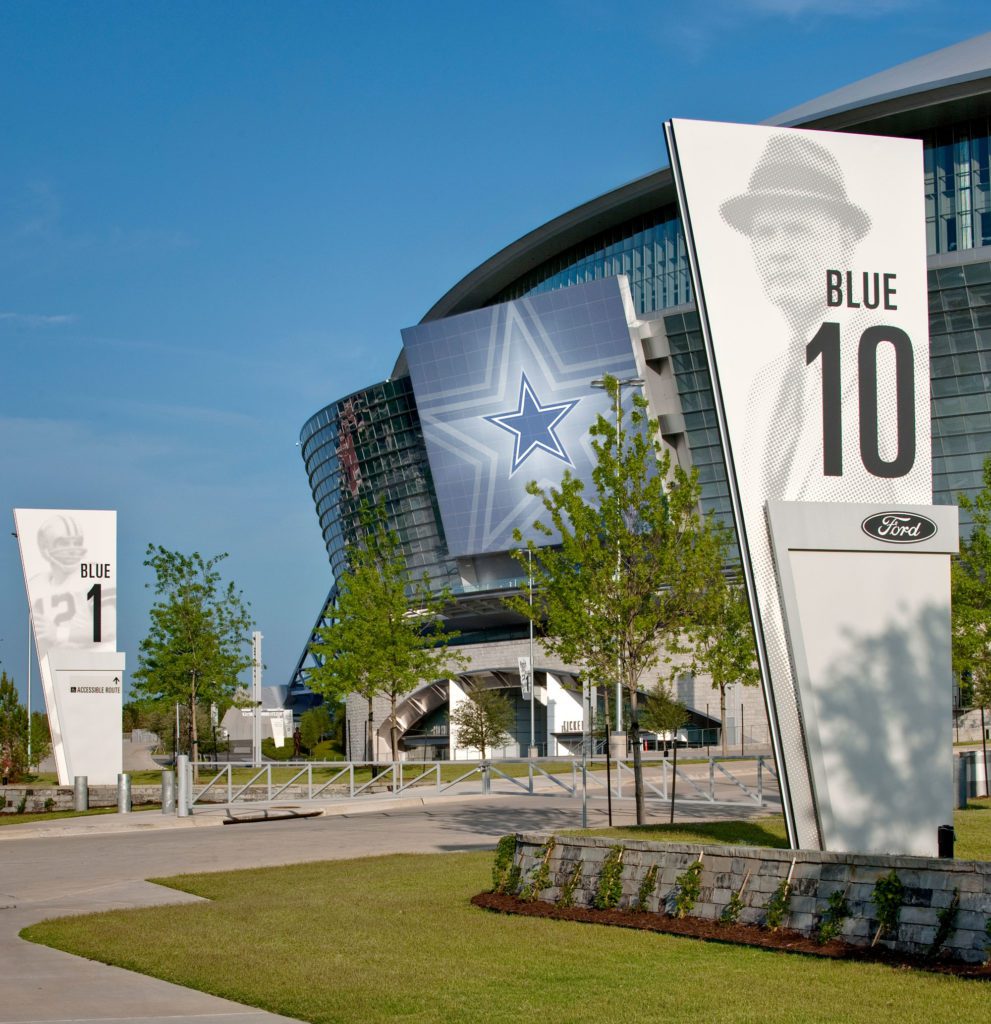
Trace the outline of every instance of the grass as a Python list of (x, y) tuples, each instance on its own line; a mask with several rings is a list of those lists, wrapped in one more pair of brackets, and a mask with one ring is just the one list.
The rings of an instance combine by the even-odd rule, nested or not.
[[(469, 896), (490, 887), (492, 855), (488, 853), (404, 855), (200, 875), (155, 880), (209, 899), (210, 903), (112, 912), (40, 923), (24, 930), (24, 938), (312, 1022), (461, 1022), (577, 1024), (607, 1020), (629, 1022), (688, 1021), (808, 1024), (829, 1021), (875, 1024), (879, 1020), (952, 1022), (985, 1018), (989, 990), (982, 984), (864, 964), (835, 962), (599, 926), (491, 914), (470, 906)], [(715, 842), (782, 842), (780, 819), (650, 829), (658, 839)], [(969, 842), (974, 828), (979, 843), (991, 811), (982, 806), (957, 823)]]
[[(0, 814), (0, 826), (15, 825), (77, 817), (117, 813), (116, 806), (93, 808), (87, 811), (79, 812), (70, 810), (45, 812), (5, 813)], [(151, 810), (160, 810), (160, 804), (149, 804), (132, 806), (132, 812), (137, 812)]]

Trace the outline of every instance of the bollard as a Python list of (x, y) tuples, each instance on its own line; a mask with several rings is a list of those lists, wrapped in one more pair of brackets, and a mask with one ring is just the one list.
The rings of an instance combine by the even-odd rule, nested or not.
[(177, 784), (176, 803), (176, 816), (188, 816), (190, 812), (190, 789), (189, 760), (188, 755), (179, 755), (176, 760), (176, 780)]
[(117, 775), (117, 812), (121, 814), (131, 813), (131, 778), (129, 774), (123, 773)]
[(73, 809), (77, 812), (81, 812), (88, 811), (89, 807), (88, 794), (88, 777), (84, 775), (78, 775), (74, 777)]
[(952, 825), (942, 825), (937, 828), (938, 857), (942, 859), (953, 859), (954, 849), (955, 832)]
[(968, 806), (969, 786), (969, 760), (966, 753), (961, 753), (956, 757), (954, 762), (957, 799), (957, 808), (964, 809)]
[(163, 770), (161, 774), (161, 809), (163, 814), (171, 814), (175, 813), (176, 798), (175, 779), (175, 773), (170, 770)]

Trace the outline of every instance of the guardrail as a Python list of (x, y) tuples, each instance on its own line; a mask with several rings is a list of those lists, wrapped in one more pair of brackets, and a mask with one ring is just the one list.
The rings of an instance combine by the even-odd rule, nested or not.
[[(290, 800), (294, 802), (339, 802), (371, 797), (372, 793), (387, 793), (393, 797), (413, 791), (438, 795), (455, 792), (464, 796), (500, 793), (546, 794), (560, 791), (569, 796), (606, 795), (606, 758), (523, 758), (476, 761), (390, 762), (269, 762), (257, 768), (236, 763), (192, 762), (181, 756), (177, 770), (179, 791), (176, 812), (181, 815), (212, 805), (263, 805)], [(676, 800), (685, 803), (725, 804), (744, 803), (763, 806), (765, 799), (765, 772), (776, 782), (773, 760), (765, 754), (751, 757), (709, 758), (674, 766), (666, 759), (645, 759), (642, 765), (646, 800), (668, 800), (675, 777), (681, 787)], [(629, 760), (612, 763), (612, 797), (619, 800), (632, 799), (634, 770)], [(194, 767), (199, 769), (201, 781), (193, 783)]]

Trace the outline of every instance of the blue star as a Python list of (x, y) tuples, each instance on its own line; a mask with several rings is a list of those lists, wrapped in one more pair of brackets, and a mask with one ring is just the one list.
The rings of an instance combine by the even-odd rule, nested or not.
[(578, 403), (579, 399), (548, 405), (541, 405), (524, 372), (521, 376), (520, 392), (517, 409), (511, 412), (483, 417), (488, 421), (514, 435), (515, 439), (511, 476), (535, 450), (542, 450), (571, 466), (572, 462), (562, 445), (554, 429), (557, 425)]

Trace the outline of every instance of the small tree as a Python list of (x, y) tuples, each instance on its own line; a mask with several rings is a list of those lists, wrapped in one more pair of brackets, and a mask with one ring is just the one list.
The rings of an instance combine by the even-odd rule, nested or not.
[[(524, 615), (545, 621), (544, 647), (567, 662), (581, 666), (584, 676), (596, 687), (620, 677), (629, 705), (629, 731), (633, 744), (637, 823), (645, 819), (638, 694), (644, 674), (664, 660), (699, 613), (700, 605), (721, 572), (726, 532), (711, 516), (699, 516), (700, 490), (696, 473), (673, 466), (642, 399), (635, 400), (629, 435), (618, 416), (616, 424), (600, 415), (589, 431), (596, 460), (592, 475), (594, 495), (586, 500), (583, 483), (566, 471), (559, 487), (546, 490), (532, 482), (527, 490), (542, 499), (545, 514), (533, 527), (555, 545), (538, 549), (531, 541), (534, 577), (539, 599), (531, 611), (522, 597), (511, 599), (511, 606)], [(614, 378), (606, 377), (607, 392), (617, 400), (619, 385)]]
[(330, 730), (331, 726), (330, 714), (326, 704), (321, 704), (304, 712), (300, 719), (300, 736), (303, 747), (310, 753)]
[(397, 700), (423, 682), (448, 674), (451, 665), (463, 665), (462, 656), (448, 652), (448, 645), (457, 635), (442, 628), (442, 612), (450, 594), (432, 591), (427, 575), (415, 581), (407, 568), (399, 537), (387, 524), (383, 507), (362, 511), (363, 540), (349, 549), (350, 568), (341, 575), (333, 622), (317, 631), (321, 640), (310, 647), (322, 664), (310, 671), (309, 686), (328, 700), (336, 700), (355, 692), (367, 699), (366, 760), (373, 761), (373, 698), (380, 694), (390, 700), (390, 742), (393, 761), (398, 760)]
[(986, 459), (983, 466), (983, 487), (973, 499), (964, 494), (957, 495), (960, 508), (970, 513), (973, 523), (969, 536), (961, 537), (959, 554), (951, 561), (952, 618), (952, 651), (954, 672), (969, 677), (972, 704), (981, 710), (983, 757), (987, 766), (987, 751), (984, 724), (985, 711), (991, 706), (991, 459)]
[(458, 746), (463, 749), (474, 748), (479, 750), (484, 761), (489, 749), (510, 739), (514, 716), (513, 707), (506, 697), (491, 689), (479, 689), (470, 694), (469, 699), (458, 706), (451, 714), (451, 723), (458, 729)]
[(670, 737), (673, 742), (677, 742), (676, 732), (688, 721), (688, 711), (685, 704), (677, 700), (665, 685), (659, 684), (655, 689), (647, 693), (641, 716), (641, 723), (644, 728), (661, 736), (666, 748)]
[(728, 736), (726, 728), (726, 693), (728, 686), (738, 682), (745, 686), (756, 686), (760, 680), (749, 605), (744, 587), (734, 579), (719, 575), (713, 579), (711, 587), (699, 603), (697, 616), (686, 628), (687, 643), (680, 648), (691, 655), (691, 671), (695, 674), (710, 674), (713, 688), (719, 692), (722, 753), (728, 754)]
[(139, 664), (131, 679), (137, 700), (185, 704), (189, 710), (189, 749), (194, 763), (199, 757), (198, 704), (231, 704), (237, 699), (239, 673), (251, 665), (249, 649), (252, 623), (246, 603), (232, 581), (225, 585), (216, 566), (227, 557), (226, 553), (205, 560), (199, 553), (187, 555), (150, 544), (144, 564), (155, 572), (154, 592), (158, 598), (151, 608), (149, 630), (139, 647)]
[(26, 709), (21, 705), (14, 681), (3, 671), (0, 675), (0, 768), (4, 778), (10, 781), (18, 781), (27, 770), (27, 739), (28, 721)]

